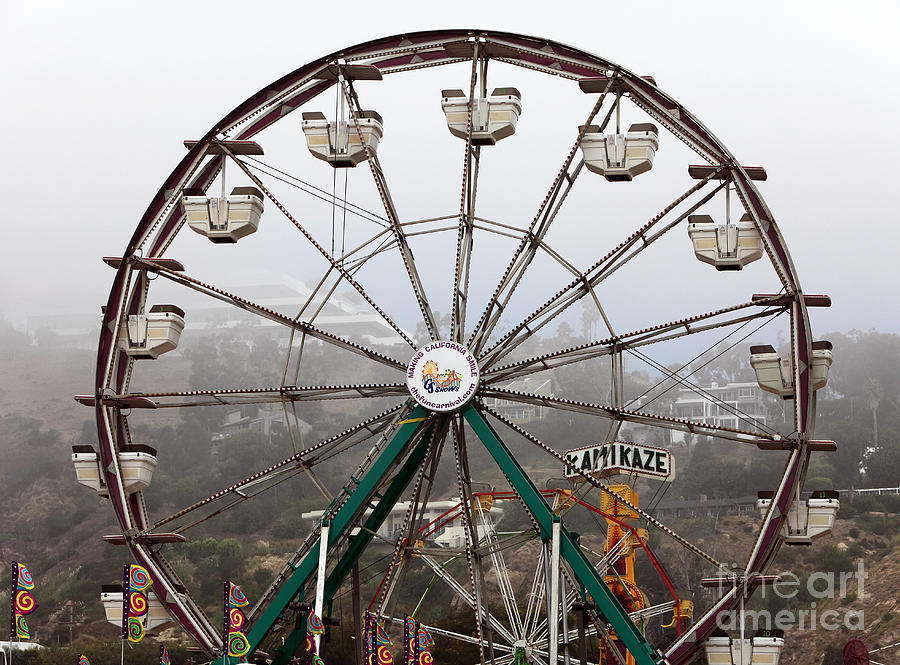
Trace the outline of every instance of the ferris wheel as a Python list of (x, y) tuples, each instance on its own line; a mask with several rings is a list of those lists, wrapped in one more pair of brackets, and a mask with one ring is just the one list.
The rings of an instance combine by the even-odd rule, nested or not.
[[(762, 578), (783, 542), (806, 542), (829, 531), (837, 508), (835, 496), (801, 496), (811, 452), (833, 446), (814, 440), (815, 392), (826, 384), (831, 345), (814, 340), (806, 308), (828, 304), (827, 296), (804, 295), (781, 232), (754, 182), (767, 179), (763, 168), (743, 166), (695, 116), (648, 77), (554, 41), (502, 32), (449, 30), (399, 35), (352, 46), (299, 67), (248, 98), (196, 140), (156, 193), (121, 255), (104, 259), (116, 272), (104, 311), (93, 394), (76, 398), (95, 409), (100, 447), (79, 446), (72, 452), (80, 482), (109, 498), (122, 533), (114, 535), (152, 575), (156, 601), (212, 659), (221, 654), (221, 635), (168, 560), (198, 525), (221, 519), (286, 481), (314, 486), (324, 497), (312, 532), (296, 534), (295, 550), (247, 614), (249, 647), (285, 664), (302, 645), (302, 600), (326, 616), (367, 551), (387, 550), (369, 610), (390, 630), (421, 610), (433, 588), (442, 586), (471, 619), (469, 630), (428, 620), (435, 638), (473, 644), (480, 662), (688, 662)], [(653, 516), (638, 500), (634, 478), (664, 474), (665, 445), (704, 436), (721, 446), (761, 448), (784, 472), (760, 495), (760, 525), (738, 566)], [(136, 423), (249, 404), (280, 408), (291, 447), (282, 458), (174, 509), (154, 506), (151, 482), (166, 473), (166, 454), (135, 440)], [(192, 324), (191, 303), (202, 299), (237, 311), (234, 328), (266, 325), (282, 332), (280, 371), (269, 385), (177, 386), (178, 371), (146, 369), (177, 360), (179, 344), (203, 332)], [(784, 333), (783, 349), (757, 343), (750, 359), (761, 388), (789, 401), (791, 433), (778, 431), (731, 399), (709, 395), (672, 358), (697, 358), (703, 351), (749, 339), (766, 324)], [(696, 391), (731, 419), (695, 417), (657, 408), (656, 394), (629, 384), (625, 363), (664, 375), (671, 389)], [(254, 264), (289, 274), (306, 289), (300, 305), (240, 291), (235, 273)], [(670, 574), (687, 556), (715, 594), (702, 603), (684, 596)], [(666, 596), (649, 599), (632, 573), (636, 552), (651, 559)], [(594, 545), (566, 525), (578, 510), (596, 517), (603, 541)], [(311, 442), (303, 408), (319, 403), (331, 430)], [(525, 526), (504, 530), (503, 507), (524, 512)], [(326, 469), (342, 469), (347, 481), (334, 484), (321, 476)], [(662, 625), (652, 641), (642, 627), (655, 616)], [(591, 635), (601, 643), (600, 655), (580, 650)], [(435, 480), (443, 467), (452, 479), (449, 494)], [(678, 555), (653, 554), (657, 541)], [(396, 514), (389, 539), (380, 529)], [(628, 442), (638, 430), (646, 444)], [(581, 339), (570, 331), (584, 321)]]

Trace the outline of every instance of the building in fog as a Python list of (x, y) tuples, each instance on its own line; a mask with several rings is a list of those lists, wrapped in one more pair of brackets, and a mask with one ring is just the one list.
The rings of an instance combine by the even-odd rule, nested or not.
[[(278, 275), (269, 281), (224, 288), (229, 292), (290, 318), (295, 318), (306, 304), (305, 320), (321, 307), (314, 321), (316, 327), (366, 345), (390, 345), (402, 341), (395, 331), (370, 307), (353, 293), (334, 293), (322, 308), (321, 293), (311, 299), (312, 289), (304, 283), (285, 275)], [(282, 324), (251, 314), (235, 306), (185, 289), (174, 304), (185, 310), (185, 336), (199, 336), (252, 326), (257, 329), (271, 329), (273, 333), (287, 329)], [(98, 304), (95, 311), (72, 314), (48, 313), (27, 316), (26, 331), (36, 343), (91, 349), (96, 348), (99, 338), (101, 312)]]
[[(767, 425), (767, 404), (762, 390), (756, 382), (718, 384), (714, 382), (710, 385), (696, 389), (685, 388), (679, 390), (679, 396), (673, 404), (673, 415), (677, 418), (715, 426), (743, 429), (755, 429), (760, 425)], [(672, 443), (685, 442), (685, 432), (671, 431)]]
[[(460, 548), (465, 546), (465, 530), (459, 509), (460, 503), (458, 497), (447, 500), (430, 501), (425, 505), (421, 520), (417, 529), (426, 543), (432, 543), (441, 547)], [(407, 500), (395, 504), (376, 533), (383, 541), (392, 542), (403, 533), (403, 527), (410, 504)], [(494, 533), (496, 523), (502, 518), (503, 509), (494, 502), (492, 507), (476, 515), (475, 520), (479, 539)], [(325, 512), (323, 510), (301, 513), (301, 518), (305, 520), (320, 520)], [(366, 509), (365, 518), (372, 513), (372, 509)]]
[[(217, 431), (213, 432), (212, 437), (214, 441), (222, 439), (228, 436), (245, 432), (256, 432), (269, 436), (277, 434), (286, 430), (285, 410), (281, 403), (264, 404), (234, 405), (226, 413)], [(304, 436), (312, 430), (312, 426), (304, 420), (299, 420), (300, 432)], [(292, 413), (288, 408), (288, 414)]]

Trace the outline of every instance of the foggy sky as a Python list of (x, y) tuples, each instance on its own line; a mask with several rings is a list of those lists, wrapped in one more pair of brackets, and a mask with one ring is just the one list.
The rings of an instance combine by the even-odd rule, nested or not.
[(4, 3), (0, 20), (0, 84), (5, 102), (0, 107), (5, 149), (2, 162), (4, 242), (0, 312), (16, 320), (26, 313), (95, 310), (105, 301), (112, 274), (99, 257), (119, 254), (160, 182), (184, 154), (182, 140), (202, 136), (210, 125), (255, 91), (306, 62), (343, 47), (399, 32), (452, 27), (489, 28), (542, 36), (596, 53), (640, 74), (652, 74), (660, 86), (693, 111), (745, 165), (765, 165), (770, 179), (759, 186), (784, 233), (805, 292), (831, 294), (833, 309), (813, 311), (813, 325), (819, 331), (875, 328), (900, 333), (897, 188), (894, 165), (899, 146), (897, 124), (900, 9), (892, 2), (833, 3), (817, 2), (545, 3), (281, 3), (257, 2), (126, 3)]

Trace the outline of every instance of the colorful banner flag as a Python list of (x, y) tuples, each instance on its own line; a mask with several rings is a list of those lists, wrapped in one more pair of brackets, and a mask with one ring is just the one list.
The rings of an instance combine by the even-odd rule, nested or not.
[(415, 619), (407, 615), (404, 622), (404, 665), (412, 665), (416, 663), (418, 659), (417, 621)]
[(24, 616), (20, 615), (16, 615), (15, 636), (18, 639), (22, 639), (27, 640), (31, 638), (30, 630)]
[(322, 620), (314, 611), (310, 610), (307, 617), (307, 632), (313, 635), (322, 635), (325, 631), (324, 625)]
[(405, 665), (431, 665), (433, 661), (430, 651), (431, 646), (433, 646), (434, 641), (429, 630), (418, 621), (411, 617), (407, 616), (405, 621), (404, 630), (404, 643)]
[(77, 661), (77, 665), (91, 665), (90, 661), (87, 657), (87, 656), (83, 654), (79, 654)]
[(147, 632), (143, 618), (149, 611), (149, 600), (146, 591), (152, 586), (152, 580), (148, 572), (144, 567), (134, 564), (125, 564), (123, 571), (123, 600), (122, 623), (122, 639), (137, 643), (141, 641)]
[(324, 663), (318, 654), (314, 637), (325, 633), (325, 628), (322, 620), (311, 608), (307, 614), (306, 629), (306, 640), (305, 642), (307, 658), (306, 659), (307, 665), (324, 665)]
[(417, 665), (432, 665), (433, 661), (432, 655), (430, 653), (430, 649), (434, 642), (430, 632), (426, 627), (419, 623), (418, 626), (418, 630), (417, 639), (419, 651), (419, 656)]
[(420, 650), (429, 650), (434, 644), (434, 640), (429, 630), (419, 622), (418, 627), (418, 642)]
[(23, 564), (13, 561), (11, 565), (10, 641), (17, 639), (27, 640), (31, 638), (30, 631), (24, 616), (30, 614), (36, 610), (38, 605), (31, 591), (36, 587), (29, 571)]
[(393, 665), (392, 656), (388, 647), (392, 645), (390, 638), (382, 625), (379, 624), (374, 614), (367, 611), (365, 617), (364, 637), (363, 641), (364, 647), (364, 661), (366, 665)]
[(363, 665), (373, 665), (373, 654), (371, 634), (371, 628), (374, 620), (371, 612), (366, 611), (364, 615), (363, 634), (362, 638), (363, 644)]
[(159, 665), (170, 665), (170, 661), (167, 649), (164, 644), (160, 644), (159, 655)]
[(241, 609), (250, 603), (239, 587), (239, 586), (225, 579), (224, 586), (223, 648), (228, 657), (242, 657), (250, 651), (250, 644), (242, 630), (246, 621), (246, 617)]

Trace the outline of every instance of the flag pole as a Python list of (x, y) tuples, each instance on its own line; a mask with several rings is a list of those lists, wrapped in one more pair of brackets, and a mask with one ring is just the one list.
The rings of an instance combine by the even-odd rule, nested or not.
[(17, 586), (17, 562), (13, 561), (11, 564), (11, 580), (10, 603), (10, 633), (8, 651), (8, 664), (12, 665), (12, 649), (13, 639), (16, 634), (15, 593)]
[(230, 629), (230, 607), (229, 603), (230, 593), (230, 580), (224, 580), (224, 595), (223, 604), (224, 608), (223, 617), (223, 661), (224, 665), (229, 665), (228, 656), (228, 641)]
[(123, 582), (122, 586), (123, 592), (122, 621), (121, 649), (120, 658), (120, 665), (124, 665), (124, 650), (125, 642), (127, 638), (129, 610), (130, 573), (129, 564), (124, 564), (123, 569)]

